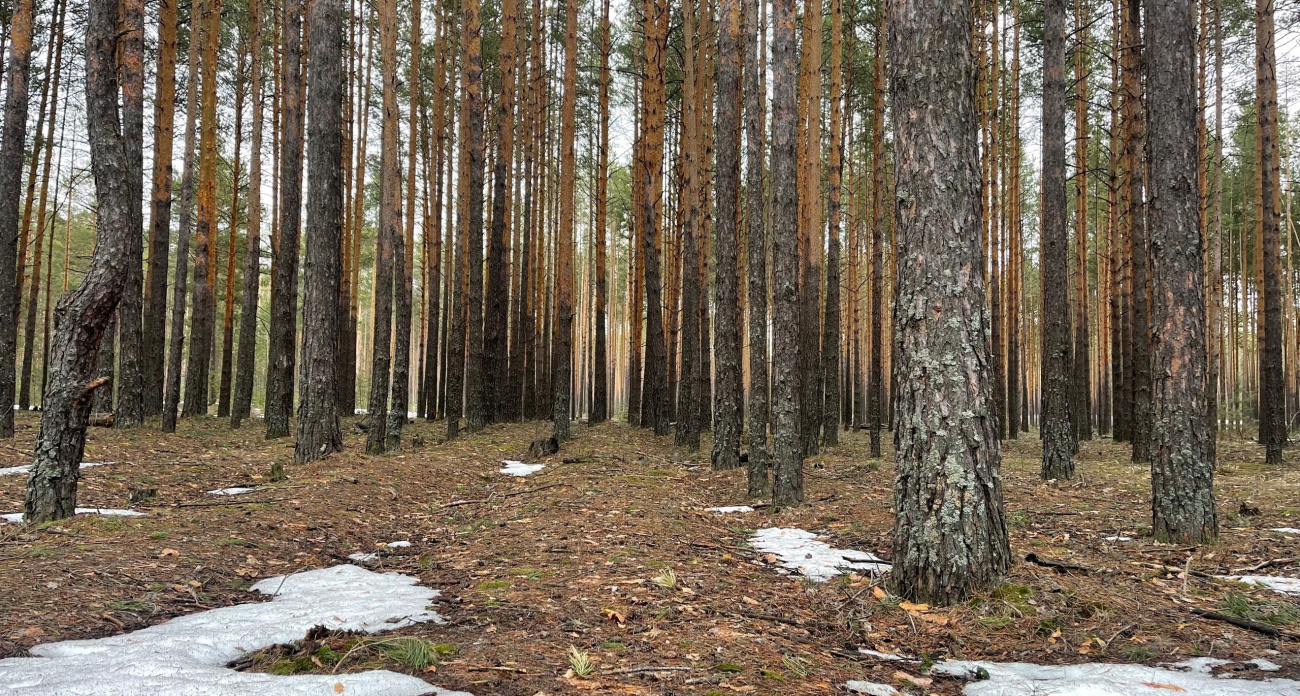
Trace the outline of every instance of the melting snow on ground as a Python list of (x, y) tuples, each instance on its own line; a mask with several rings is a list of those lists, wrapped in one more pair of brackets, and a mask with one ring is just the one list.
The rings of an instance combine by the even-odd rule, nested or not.
[(1104, 541), (1115, 542), (1123, 542), (1132, 541), (1132, 537), (1119, 535), (1117, 536), (1109, 536), (1105, 537)]
[(233, 671), (224, 666), (248, 652), (302, 638), (313, 626), (322, 625), (331, 630), (354, 630), (375, 633), (431, 621), (442, 623), (442, 617), (426, 608), (438, 590), (416, 586), (417, 579), (395, 573), (379, 574), (351, 565), (341, 566), (264, 579), (251, 589), (274, 596), (272, 601), (231, 606), (183, 616), (138, 631), (101, 639), (59, 642), (37, 646), (30, 651), (37, 657), (0, 660), (0, 688), (16, 696), (138, 696), (147, 694), (197, 696), (407, 696), (471, 696), (436, 688), (415, 677), (388, 671), (372, 671), (353, 674), (280, 676)]
[[(27, 475), (30, 471), (30, 465), (23, 465), (14, 467), (0, 468), (0, 476), (15, 475)], [(85, 469), (114, 464), (116, 462), (82, 462), (79, 469)]]
[(1300, 534), (1300, 529), (1289, 527), (1281, 527), (1277, 528), (1272, 528), (1270, 531), (1278, 532), (1286, 534)]
[(542, 469), (546, 466), (540, 463), (532, 464), (527, 464), (521, 461), (513, 460), (503, 460), (503, 465), (499, 472), (501, 474), (520, 477), (528, 476)]
[[(1215, 666), (1229, 663), (1223, 659), (1199, 658), (1165, 667), (1101, 663), (1057, 666), (1022, 663), (1004, 663), (965, 661), (939, 663), (933, 667), (932, 674), (972, 680), (964, 689), (966, 696), (1166, 696), (1179, 692), (1203, 696), (1300, 696), (1300, 682), (1286, 679), (1257, 680), (1215, 677), (1210, 671)], [(989, 678), (979, 680), (981, 668)]]
[(848, 570), (858, 570), (874, 573), (886, 572), (891, 566), (875, 555), (861, 551), (837, 549), (817, 539), (817, 535), (805, 530), (794, 528), (767, 528), (756, 531), (750, 538), (750, 543), (756, 550), (776, 555), (784, 567), (798, 572), (818, 582), (824, 582)]
[[(125, 509), (118, 509), (91, 507), (78, 507), (74, 509), (76, 515), (93, 515), (127, 517), (143, 517), (147, 514), (135, 510)], [(19, 512), (0, 515), (0, 520), (11, 523), (22, 523), (24, 513)]]
[[(379, 553), (358, 553), (350, 554), (347, 558), (352, 561), (360, 563), (369, 563), (379, 559)], [(402, 548), (408, 548), (412, 546), (411, 541), (401, 540), (387, 543), (383, 545), (389, 549)]]
[(223, 496), (230, 496), (246, 494), (257, 489), (254, 487), (241, 487), (232, 487), (213, 490), (206, 492), (210, 495)]
[(728, 506), (712, 507), (707, 509), (708, 511), (721, 514), (740, 513), (748, 513), (756, 511), (753, 507), (745, 505), (737, 505), (735, 506)]
[(1300, 595), (1300, 578), (1292, 578), (1280, 576), (1217, 576), (1222, 579), (1260, 586), (1282, 594), (1293, 595)]
[(900, 693), (893, 686), (886, 684), (854, 680), (851, 680), (846, 683), (846, 687), (851, 693), (864, 694), (868, 696), (896, 696)]

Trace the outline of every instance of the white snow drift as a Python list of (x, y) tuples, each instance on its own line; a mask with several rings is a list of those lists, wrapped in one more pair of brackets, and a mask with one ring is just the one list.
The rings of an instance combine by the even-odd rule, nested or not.
[(1223, 579), (1264, 587), (1285, 595), (1300, 595), (1300, 578), (1293, 578), (1281, 576), (1219, 576)]
[[(143, 517), (148, 514), (134, 510), (91, 507), (78, 507), (74, 509), (75, 515), (94, 515), (124, 517)], [(0, 520), (10, 523), (22, 523), (24, 512), (18, 512), (0, 515)]]
[(1058, 666), (1023, 663), (999, 663), (979, 661), (962, 661), (939, 663), (933, 667), (932, 674), (975, 680), (981, 667), (989, 678), (970, 682), (963, 693), (968, 696), (1164, 696), (1180, 693), (1195, 694), (1199, 696), (1300, 696), (1300, 682), (1283, 679), (1254, 680), (1235, 678), (1217, 678), (1210, 672), (1213, 667), (1228, 661), (1202, 658), (1164, 667), (1100, 663)]
[(889, 570), (891, 566), (875, 555), (861, 551), (837, 549), (817, 539), (817, 535), (805, 530), (794, 528), (767, 528), (756, 531), (750, 538), (750, 543), (756, 550), (776, 555), (784, 567), (798, 572), (818, 582), (824, 582), (848, 570), (857, 570), (872, 573), (880, 573)]
[(302, 638), (313, 626), (376, 633), (425, 622), (443, 622), (440, 616), (426, 607), (438, 590), (416, 586), (417, 579), (393, 573), (379, 574), (349, 564), (261, 580), (252, 590), (274, 595), (273, 601), (225, 607), (184, 616), (142, 630), (101, 639), (59, 642), (37, 646), (30, 651), (38, 657), (0, 660), (0, 689), (16, 696), (331, 696), (342, 693), (346, 696), (471, 696), (434, 687), (418, 678), (389, 671), (372, 671), (353, 674), (280, 676), (232, 671), (224, 666), (247, 652)]
[(240, 495), (252, 492), (257, 489), (254, 487), (231, 487), (208, 491), (206, 492), (210, 495), (221, 496), (231, 496)]
[(756, 511), (753, 507), (746, 505), (738, 505), (734, 506), (724, 506), (707, 508), (707, 511), (721, 514), (742, 513), (748, 513)]
[[(14, 467), (0, 468), (0, 476), (15, 475), (27, 475), (30, 471), (30, 465), (23, 465)], [(79, 468), (84, 469), (114, 464), (117, 462), (82, 462)]]
[(498, 471), (501, 474), (518, 477), (528, 476), (539, 471), (546, 466), (540, 463), (530, 464), (515, 460), (502, 460), (503, 467)]

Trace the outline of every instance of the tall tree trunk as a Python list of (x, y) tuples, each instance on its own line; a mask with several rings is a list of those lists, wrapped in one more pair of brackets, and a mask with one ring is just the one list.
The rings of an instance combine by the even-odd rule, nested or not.
[(493, 187), (491, 228), (489, 241), (488, 268), (484, 337), (485, 361), (484, 397), (488, 423), (500, 420), (505, 410), (503, 388), (507, 380), (497, 378), (508, 375), (508, 322), (510, 276), (509, 265), (512, 209), (511, 196), (511, 168), (514, 158), (514, 113), (515, 103), (517, 24), (518, 17), (517, 0), (503, 0), (501, 4), (501, 28), (499, 66), (500, 94), (497, 106), (497, 153), (493, 167)]
[[(681, 291), (680, 337), (681, 341), (680, 378), (677, 388), (675, 442), (694, 453), (700, 444), (700, 402), (698, 390), (701, 385), (701, 294), (704, 284), (700, 274), (700, 239), (702, 232), (701, 210), (703, 197), (701, 152), (702, 146), (701, 122), (700, 33), (696, 0), (685, 0), (682, 11), (684, 37), (681, 124), (679, 130), (680, 165), (678, 217), (681, 222), (679, 241), (681, 265), (680, 283)], [(670, 335), (668, 346), (669, 393), (672, 393), (672, 375), (676, 362), (673, 349), (675, 341)], [(670, 289), (674, 286), (670, 270), (668, 310), (671, 314), (676, 305)]]
[(870, 438), (870, 457), (882, 458), (881, 432), (887, 412), (884, 389), (883, 368), (883, 265), (884, 261), (883, 250), (885, 227), (887, 223), (885, 188), (886, 165), (885, 160), (885, 136), (884, 132), (887, 10), (883, 5), (879, 10), (876, 30), (873, 90), (872, 153), (872, 232), (870, 270), (871, 333), (868, 396), (868, 415)]
[(130, 168), (118, 115), (119, 86), (114, 56), (120, 45), (119, 5), (116, 0), (95, 0), (89, 4), (86, 31), (86, 114), (97, 200), (97, 240), (89, 270), (79, 286), (60, 301), (50, 363), (53, 373), (48, 385), (24, 504), (25, 520), (31, 524), (72, 517), (76, 506), (78, 473), (83, 454), (92, 394), (103, 383), (94, 378), (98, 348), (123, 293), (128, 272), (130, 236), (139, 237), (139, 228), (133, 228), (132, 206), (141, 204), (139, 199), (131, 200), (132, 189)]
[(1274, 20), (1274, 0), (1256, 0), (1256, 107), (1258, 116), (1259, 148), (1257, 161), (1260, 173), (1260, 242), (1263, 248), (1262, 263), (1263, 342), (1259, 367), (1260, 383), (1259, 396), (1261, 425), (1260, 434), (1266, 449), (1266, 464), (1280, 464), (1288, 433), (1286, 413), (1283, 352), (1280, 240), (1281, 182)]
[(201, 131), (199, 141), (199, 171), (197, 191), (198, 205), (195, 244), (194, 284), (190, 333), (191, 343), (186, 373), (185, 396), (183, 415), (191, 416), (207, 414), (209, 378), (215, 313), (214, 283), (215, 269), (213, 264), (217, 230), (216, 133), (216, 82), (220, 27), (221, 0), (210, 0), (212, 6), (203, 18), (207, 23), (200, 57), (202, 78), (200, 101)]
[[(17, 278), (18, 268), (19, 205), (28, 111), (33, 15), (33, 0), (17, 0), (10, 23), (9, 61), (6, 70), (7, 85), (3, 129), (0, 133), (0, 278)], [(19, 288), (15, 282), (0, 281), (0, 353), (0, 438), (11, 438), (14, 434), (14, 416), (12, 408), (15, 395), (17, 325), (19, 305)]]
[(748, 495), (754, 498), (770, 495), (771, 489), (768, 461), (768, 441), (769, 402), (767, 274), (764, 173), (765, 90), (761, 86), (761, 73), (766, 57), (759, 52), (759, 35), (765, 33), (765, 27), (760, 25), (758, 4), (767, 0), (742, 0), (745, 26), (744, 72), (746, 150), (746, 188), (747, 282), (750, 385), (748, 409)]
[(827, 207), (829, 221), (826, 266), (826, 292), (824, 308), (823, 332), (821, 337), (824, 398), (822, 424), (824, 445), (829, 446), (838, 445), (840, 394), (840, 338), (841, 330), (840, 301), (841, 191), (843, 163), (842, 123), (843, 77), (842, 43), (843, 39), (843, 19), (842, 0), (832, 0), (832, 22), (830, 74), (830, 140), (828, 156), (829, 174), (828, 178)]
[(118, 57), (122, 95), (121, 122), (123, 145), (127, 156), (129, 207), (131, 233), (128, 249), (130, 260), (127, 281), (119, 308), (119, 391), (115, 422), (117, 428), (136, 428), (144, 422), (143, 377), (142, 297), (143, 287), (143, 246), (141, 236), (143, 228), (143, 126), (144, 104), (144, 0), (123, 0), (120, 19), (122, 23)]
[(303, 0), (285, 0), (283, 20), (283, 106), (280, 172), (280, 213), (278, 238), (272, 246), (272, 269), (265, 408), (265, 421), (268, 438), (287, 437), (294, 403), (294, 375), (296, 359), (296, 343), (298, 264), (301, 224), (303, 120), (302, 28)]
[(1070, 404), (1072, 422), (1077, 441), (1092, 440), (1092, 410), (1090, 372), (1091, 368), (1088, 301), (1089, 297), (1088, 274), (1088, 153), (1089, 145), (1088, 102), (1089, 56), (1087, 40), (1090, 25), (1087, 6), (1082, 0), (1075, 0), (1076, 33), (1079, 41), (1074, 50), (1075, 122), (1075, 264), (1073, 314), (1073, 354)]
[(641, 225), (643, 277), (644, 281), (646, 341), (642, 424), (652, 426), (657, 436), (669, 433), (669, 406), (667, 348), (664, 338), (660, 264), (660, 213), (663, 189), (665, 90), (664, 64), (670, 12), (666, 0), (647, 0), (642, 116), (643, 152), (637, 176), (641, 179), (643, 201), (639, 219)]
[(243, 129), (243, 109), (246, 92), (245, 79), (245, 65), (248, 45), (246, 36), (240, 36), (235, 81), (235, 108), (234, 153), (231, 170), (232, 186), (230, 213), (230, 221), (228, 226), (225, 294), (223, 306), (223, 329), (217, 417), (229, 417), (234, 367), (234, 342), (235, 264), (238, 235), (239, 211), (239, 186), (241, 174), (241, 152)]
[(1218, 534), (1213, 488), (1214, 450), (1205, 416), (1206, 368), (1204, 297), (1204, 258), (1200, 227), (1199, 156), (1196, 83), (1196, 31), (1192, 0), (1151, 0), (1146, 7), (1149, 100), (1160, 107), (1150, 111), (1151, 209), (1154, 360), (1152, 492), (1153, 536), (1162, 543), (1197, 544), (1214, 541)]
[(472, 432), (482, 429), (489, 422), (484, 351), (484, 293), (483, 270), (484, 199), (484, 115), (482, 39), (479, 0), (462, 0), (464, 40), (466, 44), (463, 84), (467, 119), (466, 141), (462, 147), (467, 150), (469, 172), (467, 198), (467, 251), (468, 273), (467, 331), (468, 357), (466, 366), (467, 412), (467, 427)]
[(181, 196), (178, 225), (175, 278), (173, 290), (171, 321), (171, 341), (168, 352), (162, 419), (162, 432), (175, 432), (181, 394), (181, 377), (185, 338), (184, 326), (186, 315), (189, 269), (189, 249), (195, 193), (195, 167), (196, 129), (199, 111), (198, 87), (199, 83), (199, 46), (206, 26), (199, 11), (192, 11), (187, 66), (187, 83), (185, 137), (181, 186)]
[(577, 0), (565, 0), (565, 37), (561, 117), (560, 194), (555, 272), (556, 276), (556, 309), (553, 366), (553, 404), (554, 437), (562, 441), (570, 437), (573, 347), (573, 291), (575, 207), (574, 195), (575, 177), (575, 127), (577, 59)]
[(773, 79), (771, 164), (773, 296), (773, 325), (774, 333), (772, 409), (773, 435), (773, 505), (779, 507), (799, 505), (803, 499), (803, 469), (804, 450), (799, 437), (798, 409), (800, 365), (799, 342), (799, 196), (797, 166), (797, 141), (798, 115), (795, 101), (799, 76), (799, 58), (796, 37), (794, 0), (773, 0), (773, 31), (772, 61)]
[(253, 109), (246, 228), (246, 244), (244, 261), (238, 350), (233, 403), (230, 416), (232, 428), (238, 428), (242, 420), (250, 417), (254, 380), (260, 285), (261, 253), (261, 207), (263, 119), (262, 16), (262, 0), (250, 0), (248, 9), (251, 53), (252, 57), (250, 68), (252, 105)]
[(301, 373), (299, 377), (301, 397), (298, 411), (295, 462), (304, 463), (343, 450), (336, 407), (338, 345), (339, 333), (338, 295), (340, 286), (342, 221), (343, 217), (342, 157), (344, 70), (343, 66), (342, 5), (340, 0), (312, 0), (308, 9), (308, 85), (310, 96), (307, 164), (309, 173), (308, 186), (307, 244), (304, 273), (305, 284)]
[(1023, 395), (1021, 387), (1023, 377), (1022, 344), (1022, 315), (1021, 270), (1023, 263), (1023, 251), (1021, 208), (1021, 165), (1022, 147), (1019, 128), (1020, 108), (1020, 41), (1019, 4), (1014, 4), (1010, 21), (1013, 27), (1010, 91), (1009, 136), (1007, 145), (1011, 150), (1008, 190), (1009, 190), (1008, 239), (1009, 272), (1005, 282), (1007, 290), (1007, 335), (1006, 390), (1007, 437), (1018, 440), (1023, 416), (1021, 406)]
[(431, 164), (435, 175), (433, 212), (424, 231), (424, 235), (432, 235), (430, 254), (432, 263), (426, 268), (429, 337), (426, 347), (426, 390), (427, 394), (426, 417), (431, 421), (436, 419), (439, 413), (438, 395), (440, 391), (441, 380), (445, 378), (440, 369), (441, 324), (445, 315), (441, 308), (443, 238), (444, 234), (441, 212), (444, 200), (443, 157), (444, 158), (446, 97), (447, 86), (446, 75), (447, 50), (446, 15), (441, 7), (439, 11), (438, 33), (435, 45), (436, 60), (434, 90), (432, 97), (432, 126), (434, 158)]
[(158, 58), (154, 102), (153, 129), (153, 172), (149, 235), (149, 262), (145, 276), (143, 318), (143, 407), (146, 416), (162, 414), (165, 373), (167, 282), (169, 262), (173, 175), (172, 161), (176, 102), (176, 57), (178, 26), (178, 0), (159, 0)]
[[(739, 467), (743, 427), (742, 320), (740, 307), (738, 257), (740, 243), (741, 131), (742, 122), (741, 87), (743, 60), (741, 0), (722, 0), (719, 6), (717, 101), (715, 134), (718, 139), (716, 154), (717, 202), (715, 288), (716, 317), (714, 423), (712, 465), (715, 470), (727, 470)], [(837, 416), (830, 418), (831, 430), (836, 430)]]
[(1220, 0), (1214, 0), (1215, 86), (1215, 128), (1212, 160), (1213, 174), (1212, 210), (1213, 222), (1210, 277), (1208, 282), (1207, 311), (1209, 330), (1207, 382), (1208, 386), (1206, 402), (1208, 426), (1208, 434), (1212, 443), (1216, 443), (1219, 429), (1219, 390), (1223, 344), (1223, 320), (1222, 316), (1223, 296), (1223, 161), (1222, 141), (1223, 111), (1223, 30)]
[(1132, 312), (1131, 319), (1132, 329), (1131, 410), (1132, 459), (1136, 462), (1150, 461), (1151, 402), (1150, 317), (1148, 251), (1145, 217), (1145, 197), (1146, 162), (1143, 156), (1145, 129), (1141, 76), (1144, 69), (1141, 42), (1141, 0), (1127, 0), (1124, 44), (1130, 48), (1123, 64), (1127, 73), (1123, 88), (1126, 113), (1126, 146), (1129, 157), (1128, 176), (1128, 207), (1131, 253), (1130, 291)]
[[(453, 439), (459, 435), (461, 417), (464, 413), (466, 375), (468, 266), (468, 226), (467, 203), (470, 185), (468, 135), (468, 114), (471, 101), (464, 84), (459, 102), (456, 199), (455, 204), (457, 230), (454, 251), (449, 253), (449, 259), (454, 256), (454, 278), (449, 273), (449, 281), (453, 286), (448, 293), (451, 297), (447, 354), (448, 359), (446, 405), (447, 439)], [(467, 68), (470, 38), (468, 17), (463, 15), (457, 39), (460, 51), (461, 64)]]
[[(893, 59), (891, 88), (894, 131), (899, 269), (895, 302), (898, 327), (896, 366), (901, 391), (897, 395), (895, 521), (892, 577), (896, 592), (911, 600), (949, 606), (994, 585), (1011, 564), (1000, 478), (1001, 462), (990, 383), (988, 347), (985, 336), (989, 320), (981, 269), (978, 128), (972, 96), (975, 78), (972, 52), (970, 4), (948, 0), (900, 0), (891, 5), (889, 52)], [(1062, 0), (1057, 2), (1054, 27), (1049, 3), (1048, 36), (1064, 42)], [(1055, 62), (1055, 81), (1062, 77), (1063, 45)], [(1063, 112), (1064, 87), (1061, 83), (1057, 109)], [(934, 359), (941, 354), (954, 357), (939, 364)], [(950, 186), (934, 187), (935, 180), (951, 182)]]
[(396, 0), (382, 0), (378, 5), (378, 17), (381, 59), (382, 106), (379, 225), (375, 250), (372, 362), (368, 410), (369, 424), (366, 451), (371, 454), (382, 454), (388, 449), (387, 420), (389, 398), (393, 318), (393, 299), (395, 294), (394, 257), (402, 253), (401, 177), (398, 144), (400, 114), (397, 99), (396, 41), (397, 34)]
[(593, 376), (593, 398), (589, 421), (594, 424), (606, 421), (608, 417), (609, 388), (608, 383), (609, 363), (606, 332), (607, 316), (607, 221), (609, 164), (609, 98), (610, 78), (609, 61), (612, 50), (609, 0), (602, 0), (600, 26), (600, 65), (598, 106), (599, 136), (596, 189), (595, 238), (595, 298)]
[(1068, 278), (1068, 233), (1066, 196), (1065, 65), (1065, 0), (1047, 0), (1044, 9), (1043, 110), (1042, 130), (1043, 152), (1042, 196), (1042, 270), (1043, 336), (1041, 358), (1043, 401), (1041, 477), (1045, 480), (1073, 478), (1076, 443), (1071, 425), (1070, 395), (1071, 361), (1069, 298), (1067, 283), (1046, 280)]
[(817, 455), (820, 445), (823, 392), (821, 358), (821, 273), (822, 233), (820, 132), (821, 120), (822, 0), (804, 0), (801, 78), (799, 98), (800, 109), (799, 224), (801, 270), (800, 291), (800, 395), (798, 403), (801, 441), (805, 457)]

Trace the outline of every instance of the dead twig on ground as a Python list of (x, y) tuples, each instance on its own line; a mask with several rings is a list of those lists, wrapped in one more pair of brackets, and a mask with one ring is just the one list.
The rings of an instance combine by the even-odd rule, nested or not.
[(605, 672), (605, 674), (616, 675), (637, 674), (642, 673), (665, 672), (680, 671), (685, 672), (694, 671), (695, 667), (681, 666), (643, 666), (641, 667), (629, 668)]
[(1225, 622), (1241, 628), (1276, 637), (1300, 638), (1300, 634), (1282, 630), (1272, 625), (1240, 618), (1218, 612), (1199, 609), (1191, 609), (1193, 613), (1203, 618)]
[(1097, 569), (1085, 566), (1041, 558), (1035, 553), (1026, 554), (1025, 561), (1032, 564), (1049, 568), (1059, 572), (1063, 572), (1074, 571), (1086, 573), (1093, 573), (1104, 572)]
[(1235, 574), (1255, 571), (1274, 566), (1280, 565), (1284, 565), (1300, 561), (1300, 558), (1291, 557), (1289, 558), (1283, 558), (1267, 560), (1252, 566), (1231, 569), (1229, 572)]

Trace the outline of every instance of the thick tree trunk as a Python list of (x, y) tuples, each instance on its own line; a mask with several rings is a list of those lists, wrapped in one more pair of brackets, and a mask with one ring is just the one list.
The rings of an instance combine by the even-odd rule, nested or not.
[(17, 0), (10, 23), (9, 61), (5, 68), (7, 84), (3, 129), (0, 133), (0, 278), (6, 279), (0, 282), (0, 438), (11, 438), (14, 434), (13, 408), (15, 393), (17, 327), (19, 306), (19, 287), (11, 279), (17, 278), (18, 268), (19, 205), (28, 111), (33, 15), (33, 0)]
[(303, 0), (285, 0), (283, 20), (283, 107), (280, 176), (280, 214), (278, 238), (272, 246), (272, 271), (265, 407), (265, 422), (268, 438), (287, 437), (294, 403), (294, 375), (296, 360), (296, 340), (298, 268), (301, 222), (303, 122), (302, 28)]
[[(1010, 565), (1010, 552), (1003, 510), (999, 449), (989, 372), (988, 323), (980, 244), (980, 182), (976, 119), (972, 97), (974, 84), (970, 4), (948, 0), (899, 0), (891, 6), (889, 52), (892, 57), (891, 88), (894, 129), (899, 268), (895, 304), (900, 352), (895, 357), (900, 390), (897, 394), (895, 520), (892, 581), (898, 594), (913, 601), (950, 605), (993, 586)], [(1055, 27), (1063, 37), (1063, 7)], [(951, 182), (936, 188), (934, 181)]]
[(740, 249), (741, 127), (742, 31), (741, 0), (723, 0), (719, 5), (717, 103), (715, 118), (717, 201), (715, 287), (716, 319), (715, 323), (716, 383), (713, 396), (714, 428), (712, 467), (716, 470), (729, 470), (740, 466), (741, 437), (743, 430), (742, 318), (740, 309), (738, 255)]
[(799, 129), (799, 228), (801, 271), (799, 290), (800, 355), (799, 359), (800, 385), (798, 404), (803, 457), (816, 456), (821, 444), (823, 381), (821, 345), (822, 253), (823, 242), (821, 196), (821, 76), (823, 23), (822, 18), (822, 0), (804, 0), (801, 77), (798, 97), (800, 106)]
[(176, 56), (178, 25), (178, 0), (159, 0), (158, 59), (154, 103), (153, 128), (153, 168), (151, 216), (149, 228), (149, 262), (145, 278), (143, 320), (143, 405), (145, 416), (162, 414), (164, 397), (168, 258), (170, 248), (173, 172), (172, 160), (176, 101)]
[(1266, 449), (1266, 464), (1280, 464), (1287, 439), (1287, 426), (1283, 361), (1282, 305), (1280, 244), (1281, 182), (1274, 20), (1274, 0), (1256, 0), (1256, 106), (1258, 121), (1260, 204), (1259, 208), (1262, 254), (1263, 346), (1260, 354), (1259, 387), (1260, 438)]
[(181, 184), (181, 195), (178, 225), (175, 278), (173, 290), (171, 321), (171, 342), (168, 351), (162, 418), (162, 432), (175, 432), (181, 394), (181, 377), (185, 338), (184, 328), (187, 302), (189, 269), (189, 250), (195, 187), (194, 165), (196, 142), (196, 130), (199, 107), (198, 93), (199, 73), (198, 49), (205, 29), (200, 11), (191, 13), (190, 44), (188, 54), (185, 138)]
[(886, 171), (884, 122), (885, 102), (886, 45), (887, 11), (882, 7), (876, 29), (874, 78), (873, 82), (872, 165), (872, 232), (870, 270), (871, 333), (867, 415), (869, 423), (870, 453), (871, 458), (882, 458), (881, 431), (888, 412), (885, 399), (883, 371), (884, 312), (883, 295), (884, 234), (887, 223), (885, 180)]
[(645, 301), (646, 354), (642, 411), (642, 424), (652, 427), (657, 435), (667, 435), (670, 425), (667, 350), (664, 333), (660, 264), (660, 213), (663, 189), (665, 90), (664, 66), (669, 17), (669, 11), (666, 0), (647, 0), (642, 118), (643, 136), (643, 154), (637, 174), (641, 179), (643, 204), (639, 213)]
[(1131, 378), (1132, 410), (1131, 414), (1132, 458), (1135, 462), (1150, 462), (1151, 408), (1151, 339), (1148, 252), (1148, 238), (1146, 232), (1145, 159), (1142, 154), (1145, 146), (1145, 127), (1141, 76), (1144, 69), (1141, 42), (1141, 0), (1128, 0), (1125, 34), (1128, 38), (1124, 43), (1130, 47), (1125, 65), (1129, 72), (1123, 87), (1126, 107), (1126, 137), (1130, 163), (1128, 174), (1131, 259), (1131, 308), (1132, 361)]
[(128, 273), (130, 236), (139, 237), (140, 230), (133, 227), (132, 205), (139, 205), (139, 199), (131, 200), (130, 170), (118, 116), (118, 84), (114, 57), (119, 45), (119, 6), (116, 0), (95, 0), (89, 4), (86, 32), (86, 110), (97, 202), (97, 241), (90, 268), (80, 285), (59, 302), (51, 363), (53, 374), (49, 382), (24, 505), (25, 521), (35, 523), (72, 517), (76, 506), (77, 486), (93, 392), (100, 383), (94, 378), (98, 348), (122, 295)]
[(1206, 355), (1204, 303), (1204, 260), (1200, 226), (1199, 167), (1195, 51), (1196, 29), (1191, 0), (1151, 0), (1146, 7), (1148, 74), (1148, 97), (1160, 107), (1150, 112), (1152, 280), (1153, 290), (1154, 357), (1152, 493), (1153, 535), (1160, 542), (1184, 545), (1212, 542), (1218, 535), (1213, 486), (1214, 450), (1206, 418)]
[(565, 0), (565, 34), (563, 80), (564, 88), (561, 111), (561, 133), (559, 227), (557, 231), (556, 272), (556, 309), (553, 366), (553, 407), (554, 435), (557, 440), (564, 441), (570, 437), (573, 348), (573, 292), (575, 203), (574, 198), (575, 176), (575, 142), (577, 54), (577, 0)]
[(1042, 230), (1042, 278), (1043, 334), (1041, 354), (1043, 417), (1041, 427), (1043, 446), (1040, 472), (1043, 479), (1068, 479), (1073, 477), (1076, 442), (1071, 424), (1070, 395), (1071, 372), (1070, 313), (1067, 283), (1047, 280), (1068, 278), (1068, 234), (1066, 196), (1065, 63), (1065, 0), (1046, 0), (1044, 15), (1043, 121)]
[(609, 0), (602, 0), (600, 26), (599, 114), (599, 138), (596, 189), (595, 235), (595, 300), (592, 401), (589, 420), (593, 424), (608, 420), (609, 389), (608, 384), (609, 362), (606, 331), (607, 315), (607, 226), (609, 160), (609, 90), (611, 82), (609, 64), (612, 48), (609, 14)]
[(209, 379), (215, 323), (214, 281), (215, 277), (214, 255), (217, 230), (216, 133), (217, 127), (216, 104), (216, 82), (220, 35), (221, 0), (210, 0), (212, 5), (204, 15), (206, 25), (200, 59), (202, 78), (200, 101), (201, 130), (199, 140), (199, 172), (197, 190), (198, 205), (195, 244), (194, 284), (190, 335), (191, 343), (187, 366), (183, 415), (191, 416), (207, 414)]
[(508, 328), (510, 272), (509, 263), (512, 230), (511, 169), (514, 158), (515, 101), (517, 24), (518, 17), (517, 0), (502, 0), (501, 5), (501, 26), (499, 68), (500, 92), (497, 108), (497, 151), (493, 168), (493, 189), (488, 261), (488, 270), (485, 319), (485, 400), (488, 422), (500, 420), (504, 416), (506, 379), (501, 379), (508, 374)]
[(308, 144), (308, 188), (307, 244), (304, 274), (305, 284), (301, 373), (299, 377), (301, 396), (298, 411), (295, 462), (304, 463), (343, 450), (336, 405), (339, 327), (338, 296), (340, 283), (343, 200), (341, 161), (345, 154), (342, 146), (344, 73), (343, 69), (342, 4), (339, 0), (313, 0), (308, 9), (308, 86), (310, 94)]
[(230, 416), (232, 428), (238, 428), (242, 420), (250, 417), (254, 382), (261, 262), (261, 158), (263, 136), (262, 17), (262, 0), (250, 0), (248, 9), (251, 53), (251, 93), (253, 106), (246, 230), (246, 244), (244, 261), (238, 351), (236, 364), (233, 403)]
[(796, 99), (799, 63), (795, 24), (796, 14), (793, 0), (773, 0), (773, 81), (771, 162), (773, 297), (773, 326), (774, 332), (772, 408), (773, 440), (773, 505), (777, 507), (795, 506), (803, 501), (803, 468), (804, 450), (799, 437), (798, 409), (800, 365), (799, 340), (799, 201), (796, 130), (798, 126)]
[(122, 83), (121, 129), (128, 169), (128, 187), (131, 233), (128, 249), (130, 260), (127, 282), (119, 309), (119, 395), (114, 426), (120, 428), (133, 428), (143, 424), (145, 413), (143, 398), (144, 381), (143, 372), (142, 300), (143, 296), (143, 246), (141, 236), (143, 228), (143, 126), (144, 104), (144, 0), (123, 0), (118, 60)]
[(769, 495), (771, 491), (768, 450), (769, 395), (767, 274), (764, 173), (765, 92), (761, 82), (761, 73), (766, 57), (759, 54), (759, 36), (766, 29), (760, 25), (758, 4), (767, 0), (742, 0), (745, 32), (744, 89), (745, 94), (746, 172), (747, 290), (750, 382), (748, 409), (748, 495), (753, 498)]

